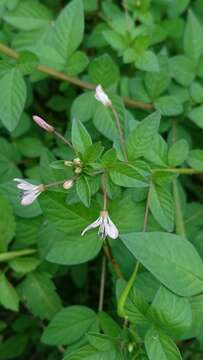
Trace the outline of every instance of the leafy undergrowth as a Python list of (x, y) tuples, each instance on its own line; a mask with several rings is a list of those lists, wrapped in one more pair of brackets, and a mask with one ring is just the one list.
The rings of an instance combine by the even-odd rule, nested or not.
[(203, 0), (74, 0), (68, 1), (46, 0), (0, 0), (0, 217), (0, 359), (45, 360), (201, 360), (203, 356), (203, 176)]

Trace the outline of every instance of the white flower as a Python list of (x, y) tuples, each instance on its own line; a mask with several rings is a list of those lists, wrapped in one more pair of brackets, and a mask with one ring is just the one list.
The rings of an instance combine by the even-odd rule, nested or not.
[(108, 107), (112, 106), (112, 102), (111, 101), (107, 95), (104, 91), (101, 85), (99, 85), (96, 87), (95, 96), (96, 100), (97, 100), (103, 104), (104, 106)]
[(22, 179), (17, 178), (13, 179), (18, 183), (16, 187), (23, 191), (21, 202), (22, 205), (25, 206), (32, 204), (35, 200), (41, 193), (43, 190), (44, 192), (44, 185), (34, 185)]
[(108, 236), (113, 239), (115, 239), (118, 237), (119, 233), (118, 229), (117, 228), (108, 215), (108, 211), (101, 211), (100, 213), (100, 217), (94, 222), (86, 227), (83, 231), (81, 235), (83, 236), (88, 230), (93, 229), (99, 227), (98, 234), (101, 234), (102, 239), (104, 239)]

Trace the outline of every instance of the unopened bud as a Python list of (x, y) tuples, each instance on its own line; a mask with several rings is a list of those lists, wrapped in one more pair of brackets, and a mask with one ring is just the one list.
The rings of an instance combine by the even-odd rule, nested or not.
[(70, 179), (66, 181), (63, 183), (63, 188), (67, 190), (71, 188), (73, 186), (74, 182), (74, 180), (72, 179)]
[(75, 174), (80, 174), (82, 171), (83, 170), (79, 167), (76, 167), (75, 172), (74, 170)]
[(129, 343), (128, 346), (128, 351), (130, 354), (133, 350), (134, 349), (134, 345), (131, 343)]
[(95, 98), (106, 107), (108, 107), (112, 106), (112, 103), (108, 96), (104, 91), (101, 85), (99, 85), (96, 87), (95, 94)]
[(79, 159), (81, 158), (75, 158), (73, 161), (74, 165), (77, 166), (81, 166), (82, 164), (81, 160)]
[(72, 166), (73, 164), (73, 162), (71, 161), (66, 161), (65, 159), (64, 164), (66, 166)]
[(49, 132), (53, 132), (55, 131), (54, 127), (49, 124), (43, 119), (40, 117), (36, 115), (35, 116), (34, 114), (33, 119), (37, 125), (44, 129), (45, 130)]

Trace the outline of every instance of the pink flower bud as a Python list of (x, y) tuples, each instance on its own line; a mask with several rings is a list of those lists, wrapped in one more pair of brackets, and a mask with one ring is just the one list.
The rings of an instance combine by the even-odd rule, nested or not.
[(45, 130), (49, 132), (54, 132), (55, 128), (54, 130), (54, 127), (49, 124), (44, 120), (40, 117), (36, 115), (35, 116), (34, 114), (33, 119), (37, 125), (44, 129)]
[(66, 181), (63, 183), (63, 188), (67, 190), (71, 188), (73, 186), (74, 182), (74, 180), (72, 179), (70, 179)]

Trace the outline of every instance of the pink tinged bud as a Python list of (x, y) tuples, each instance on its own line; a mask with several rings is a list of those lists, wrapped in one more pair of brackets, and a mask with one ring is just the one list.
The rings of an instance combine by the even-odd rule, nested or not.
[(95, 96), (96, 100), (97, 100), (102, 103), (105, 107), (109, 107), (112, 106), (112, 103), (108, 96), (104, 91), (101, 85), (98, 85), (96, 88), (95, 92)]
[(63, 185), (63, 188), (67, 190), (71, 188), (73, 186), (74, 182), (72, 179), (68, 179), (70, 180), (65, 181)]
[(55, 131), (54, 127), (49, 124), (44, 120), (40, 117), (36, 115), (35, 116), (34, 114), (33, 119), (37, 125), (44, 129), (45, 130), (49, 132), (53, 132)]

